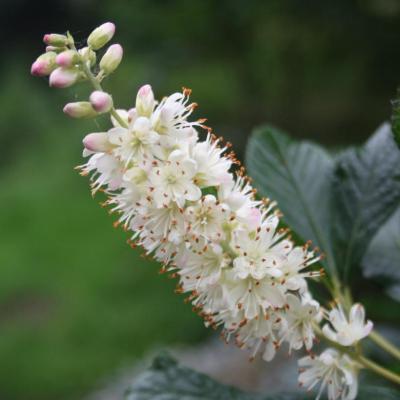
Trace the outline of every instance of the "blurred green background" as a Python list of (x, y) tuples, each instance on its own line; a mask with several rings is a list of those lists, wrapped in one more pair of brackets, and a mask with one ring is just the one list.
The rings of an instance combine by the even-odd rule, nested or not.
[[(400, 31), (400, 2), (395, 0), (335, 1), (173, 0), (99, 1), (85, 0), (53, 1), (1, 0), (0, 121), (0, 139), (2, 154), (0, 161), (0, 267), (0, 398), (16, 400), (79, 399), (95, 387), (98, 382), (157, 346), (172, 343), (192, 343), (202, 340), (208, 334), (202, 323), (173, 291), (174, 283), (157, 274), (157, 266), (144, 260), (125, 244), (126, 234), (112, 228), (112, 218), (91, 199), (86, 179), (78, 176), (72, 167), (81, 163), (81, 139), (87, 133), (106, 125), (104, 120), (92, 122), (71, 121), (62, 114), (62, 107), (66, 102), (88, 94), (88, 89), (49, 90), (45, 79), (32, 78), (29, 74), (30, 64), (43, 50), (42, 37), (44, 33), (69, 31), (81, 41), (100, 23), (110, 20), (117, 24), (116, 39), (125, 49), (124, 63), (104, 87), (113, 93), (119, 107), (132, 107), (136, 91), (143, 83), (151, 83), (158, 98), (186, 86), (193, 89), (192, 99), (200, 105), (197, 116), (206, 117), (215, 131), (233, 142), (238, 153), (242, 156), (247, 137), (255, 125), (269, 121), (300, 137), (307, 137), (333, 146), (362, 142), (390, 113), (390, 102), (400, 81), (399, 35)], [(386, 319), (394, 318), (389, 308)]]

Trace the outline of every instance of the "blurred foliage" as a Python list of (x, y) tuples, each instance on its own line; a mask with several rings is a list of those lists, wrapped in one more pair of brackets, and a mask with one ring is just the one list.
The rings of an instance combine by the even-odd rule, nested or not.
[(101, 379), (155, 345), (175, 341), (192, 342), (206, 333), (201, 323), (172, 291), (173, 284), (156, 275), (156, 266), (143, 260), (124, 243), (126, 235), (111, 228), (111, 219), (90, 198), (86, 179), (79, 178), (71, 167), (80, 163), (81, 139), (85, 133), (106, 127), (105, 119), (84, 123), (68, 120), (61, 112), (63, 103), (88, 93), (88, 88), (59, 91), (47, 89), (45, 82), (28, 76), (30, 63), (43, 51), (42, 35), (47, 32), (61, 32), (68, 29), (78, 38), (84, 39), (93, 27), (107, 20), (117, 23), (116, 40), (124, 46), (125, 56), (118, 73), (105, 83), (106, 88), (114, 93), (118, 107), (131, 107), (135, 91), (142, 83), (150, 82), (159, 98), (185, 86), (193, 88), (193, 100), (200, 104), (197, 117), (206, 116), (216, 132), (232, 141), (241, 157), (252, 126), (269, 121), (296, 134), (336, 146), (349, 142), (360, 142), (384, 120), (390, 117), (390, 101), (399, 82), (400, 58), (397, 52), (400, 15), (400, 3), (395, 0), (380, 0), (320, 2), (316, 0), (247, 1), (239, 0), (119, 0), (43, 0), (39, 3), (26, 0), (2, 0), (0, 17), (2, 56), (0, 63), (0, 144), (3, 151), (0, 160), (1, 205), (0, 260), (2, 271), (0, 289), (0, 399), (78, 399)]

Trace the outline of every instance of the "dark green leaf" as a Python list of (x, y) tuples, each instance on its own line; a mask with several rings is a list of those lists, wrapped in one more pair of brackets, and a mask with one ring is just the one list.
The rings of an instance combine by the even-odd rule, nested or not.
[(362, 261), (363, 272), (366, 277), (385, 277), (389, 287), (388, 293), (400, 302), (400, 207), (379, 231), (373, 239)]
[(333, 228), (334, 232), (335, 253), (337, 264), (344, 272), (345, 277), (350, 266), (354, 264), (359, 264), (372, 238), (378, 230), (393, 213), (399, 205), (400, 199), (400, 152), (394, 143), (389, 124), (383, 124), (361, 149), (350, 149), (344, 152), (338, 157), (335, 172), (333, 197), (335, 204), (334, 224)]
[(246, 155), (246, 162), (249, 174), (254, 180), (255, 186), (263, 196), (269, 197), (277, 202), (284, 215), (285, 222), (299, 235), (305, 240), (311, 239), (315, 245), (319, 246), (327, 256), (328, 266), (331, 270), (335, 269), (333, 260), (330, 233), (330, 215), (331, 185), (333, 170), (333, 159), (324, 149), (317, 145), (306, 141), (302, 142), (295, 142), (286, 135), (275, 128), (270, 126), (265, 126), (256, 130), (249, 140)]
[(165, 354), (159, 356), (154, 360), (151, 368), (140, 375), (128, 390), (126, 394), (126, 400), (305, 400), (307, 396), (300, 394), (287, 394), (268, 396), (246, 393), (232, 387), (220, 384), (205, 375), (179, 365), (174, 359)]
[(356, 400), (396, 400), (400, 399), (400, 392), (394, 389), (386, 387), (372, 386), (361, 386)]

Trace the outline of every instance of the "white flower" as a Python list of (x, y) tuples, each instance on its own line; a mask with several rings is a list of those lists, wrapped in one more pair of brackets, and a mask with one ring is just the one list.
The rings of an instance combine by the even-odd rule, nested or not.
[(358, 390), (358, 381), (357, 376), (358, 366), (345, 354), (341, 355), (334, 349), (329, 348), (318, 356), (307, 356), (302, 358), (297, 362), (300, 368), (300, 372), (298, 380), (300, 385), (305, 387), (310, 391), (320, 382), (320, 388), (316, 400), (319, 400), (325, 388), (327, 388), (328, 400), (352, 400), (356, 398)]
[(182, 151), (176, 150), (170, 154), (167, 162), (163, 165), (157, 165), (153, 170), (151, 174), (150, 179), (152, 185), (154, 200), (158, 207), (169, 204), (172, 200), (177, 203), (179, 207), (183, 207), (186, 200), (193, 201), (199, 200), (201, 196), (201, 190), (193, 181), (196, 171), (196, 165), (193, 160), (186, 158)]
[[(238, 328), (235, 332), (235, 339), (239, 347), (245, 346), (252, 351), (251, 356), (251, 360), (255, 357), (257, 353), (261, 353), (262, 357), (265, 361), (270, 361), (274, 358), (279, 345), (277, 340), (276, 333), (280, 328), (283, 321), (280, 315), (272, 311), (266, 316), (268, 317), (253, 319), (253, 320), (240, 323)], [(229, 326), (234, 328), (239, 325), (235, 322), (230, 322)]]
[(186, 291), (190, 292), (194, 290), (203, 290), (212, 285), (218, 282), (221, 276), (223, 269), (228, 267), (231, 261), (229, 257), (225, 254), (220, 246), (216, 245), (209, 245), (203, 253), (199, 254), (187, 250), (184, 258), (180, 257), (180, 259), (176, 264), (178, 268), (178, 274), (182, 277), (181, 281)]
[(329, 339), (344, 346), (350, 346), (369, 335), (373, 327), (373, 323), (369, 320), (365, 324), (365, 312), (364, 308), (361, 304), (357, 303), (351, 307), (348, 320), (340, 305), (329, 312), (329, 321), (334, 329), (334, 331), (329, 324), (324, 325), (323, 330), (324, 335)]
[(207, 240), (219, 240), (224, 237), (223, 226), (224, 221), (228, 218), (228, 211), (226, 207), (218, 202), (214, 195), (206, 195), (199, 200), (196, 205), (187, 207), (185, 212), (189, 226), (189, 234), (191, 238), (196, 239), (201, 237)]
[(108, 131), (108, 141), (115, 146), (112, 151), (115, 156), (127, 165), (132, 161), (140, 161), (146, 158), (151, 158), (153, 146), (157, 142), (159, 135), (152, 129), (150, 120), (145, 117), (139, 117), (132, 121), (129, 128), (117, 127), (113, 128)]
[(91, 186), (93, 194), (102, 187), (106, 186), (112, 191), (117, 189), (122, 184), (123, 170), (123, 165), (117, 159), (110, 155), (105, 153), (97, 153), (92, 155), (87, 163), (79, 167), (83, 176), (92, 173), (91, 179), (93, 182)]
[(262, 214), (259, 208), (261, 202), (257, 201), (253, 199), (253, 188), (241, 177), (237, 177), (235, 182), (232, 175), (230, 181), (226, 182), (218, 187), (218, 199), (229, 207), (229, 209), (235, 213), (235, 219), (242, 224), (246, 225), (249, 230), (254, 230), (261, 224)]
[(319, 303), (316, 301), (307, 297), (300, 298), (292, 294), (288, 294), (286, 299), (287, 303), (287, 310), (285, 314), (287, 325), (281, 333), (282, 337), (281, 341), (286, 340), (289, 344), (289, 354), (292, 348), (298, 351), (302, 346), (304, 344), (308, 351), (312, 348), (315, 337), (313, 326), (313, 321), (315, 321), (319, 311)]
[(268, 276), (266, 276), (262, 279), (255, 279), (249, 276), (245, 279), (239, 279), (234, 271), (227, 272), (228, 279), (225, 285), (227, 289), (227, 298), (231, 308), (244, 311), (245, 318), (250, 319), (259, 318), (257, 317), (263, 318), (268, 314), (268, 310), (273, 307), (278, 308), (283, 307), (285, 300), (284, 292), (281, 286)]
[(196, 183), (201, 187), (218, 186), (222, 184), (231, 182), (231, 174), (227, 171), (230, 169), (232, 162), (228, 159), (222, 156), (222, 153), (227, 149), (218, 147), (218, 140), (213, 140), (209, 134), (205, 142), (197, 142), (193, 147), (191, 154), (191, 158), (197, 163), (197, 170), (195, 178)]
[(279, 268), (285, 259), (286, 255), (290, 250), (292, 246), (291, 242), (285, 240), (279, 241), (280, 235), (275, 233), (279, 220), (277, 217), (272, 216), (265, 221), (258, 227), (256, 231), (247, 232), (246, 230), (237, 231), (233, 233), (232, 247), (238, 254), (233, 263), (236, 277), (240, 279), (245, 279), (250, 276), (258, 281), (268, 275), (277, 278), (282, 276), (282, 272)]
[(296, 291), (298, 290), (303, 293), (307, 291), (307, 285), (306, 278), (321, 276), (321, 270), (315, 271), (304, 271), (307, 267), (320, 259), (320, 256), (316, 256), (313, 251), (308, 251), (308, 246), (301, 247), (296, 247), (291, 250), (287, 258), (281, 266), (281, 270), (283, 274), (283, 282), (288, 290)]
[(188, 94), (185, 90), (183, 93), (175, 93), (166, 98), (164, 98), (156, 108), (152, 116), (152, 122), (155, 129), (158, 133), (166, 135), (179, 140), (179, 132), (196, 124), (188, 122), (187, 117), (193, 112), (193, 105), (188, 105)]

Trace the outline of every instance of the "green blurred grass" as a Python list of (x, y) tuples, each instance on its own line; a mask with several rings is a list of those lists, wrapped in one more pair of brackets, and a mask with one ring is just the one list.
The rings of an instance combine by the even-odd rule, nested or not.
[[(0, 262), (1, 268), (0, 293), (0, 399), (69, 399), (80, 398), (102, 378), (114, 372), (118, 368), (131, 363), (154, 346), (175, 342), (189, 343), (199, 340), (206, 332), (200, 319), (191, 312), (190, 306), (183, 304), (183, 298), (173, 294), (174, 282), (157, 274), (157, 265), (142, 258), (126, 244), (127, 234), (112, 227), (112, 219), (90, 196), (87, 179), (81, 177), (73, 170), (73, 166), (80, 163), (81, 141), (84, 134), (94, 129), (93, 124), (67, 120), (60, 111), (64, 99), (58, 94), (49, 94), (43, 82), (32, 83), (16, 72), (10, 76), (0, 97), (0, 126), (2, 135), (14, 134), (12, 145), (5, 149), (0, 177), (0, 227)], [(25, 94), (28, 89), (31, 94), (28, 105)], [(7, 137), (2, 136), (2, 144), (7, 143)]]

